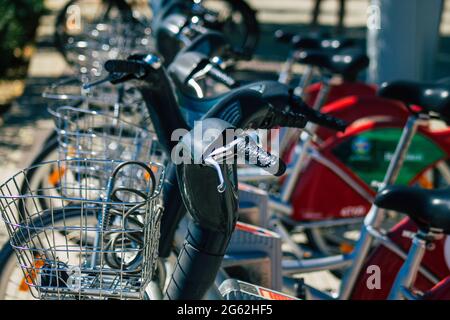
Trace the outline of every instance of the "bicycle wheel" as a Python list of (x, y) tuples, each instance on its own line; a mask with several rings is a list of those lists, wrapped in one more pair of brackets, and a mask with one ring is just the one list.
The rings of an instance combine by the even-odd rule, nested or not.
[[(59, 145), (57, 139), (56, 133), (54, 131), (49, 137), (46, 142), (44, 147), (38, 155), (34, 159), (30, 166), (31, 169), (27, 171), (25, 178), (20, 187), (20, 193), (25, 195), (30, 186), (34, 190), (45, 190), (44, 183), (49, 183), (49, 179), (51, 179), (51, 173), (44, 167), (37, 166), (40, 163), (59, 159), (58, 158), (58, 149)], [(23, 201), (18, 204), (18, 212), (21, 219), (25, 217), (24, 210), (25, 203), (27, 202)], [(43, 207), (47, 206), (41, 202), (40, 205)]]
[(244, 0), (203, 0), (202, 3), (206, 8), (214, 11), (219, 14), (216, 28), (227, 36), (235, 48), (241, 48), (243, 53), (246, 55), (252, 55), (256, 49), (259, 41), (260, 31), (259, 25), (256, 17), (256, 13)]

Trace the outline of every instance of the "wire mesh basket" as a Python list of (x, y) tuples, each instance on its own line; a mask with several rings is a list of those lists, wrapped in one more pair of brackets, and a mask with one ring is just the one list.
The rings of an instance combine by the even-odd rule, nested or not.
[(53, 114), (60, 107), (71, 107), (86, 110), (95, 111), (115, 117), (144, 128), (152, 130), (151, 122), (148, 110), (140, 92), (135, 86), (127, 83), (120, 85), (113, 85), (106, 82), (95, 86), (89, 89), (84, 89), (84, 85), (93, 79), (86, 77), (70, 77), (61, 79), (44, 90), (42, 96), (47, 100), (49, 112)]
[(58, 109), (50, 111), (54, 118), (59, 146), (59, 159), (110, 159), (135, 160), (144, 162), (155, 161), (159, 161), (164, 162), (164, 156), (159, 145), (156, 134), (152, 132), (107, 114), (92, 111), (69, 107), (59, 107)]
[[(26, 192), (20, 193), (18, 187), (31, 168), (21, 171), (0, 186), (0, 203), (1, 215), (7, 230), (26, 284), (34, 297), (40, 299), (142, 299), (147, 285), (154, 275), (158, 254), (159, 229), (162, 210), (160, 203), (160, 193), (165, 168), (159, 164), (146, 165), (140, 162), (128, 162), (97, 160), (67, 160), (44, 163), (38, 166), (49, 166), (61, 173), (60, 183), (32, 188), (29, 184)], [(99, 175), (109, 175), (109, 181), (106, 186), (99, 184)], [(18, 219), (16, 210), (20, 206), (25, 207), (25, 217)], [(137, 176), (146, 183), (134, 183)]]
[(74, 66), (76, 70), (83, 74), (101, 75), (103, 63), (108, 59), (126, 58), (131, 54), (137, 52), (149, 52), (154, 46), (151, 40), (151, 29), (141, 24), (134, 23), (130, 24), (118, 19), (117, 21), (108, 21), (108, 23), (90, 23), (84, 25), (82, 33), (67, 37), (64, 47), (66, 58), (69, 63)]

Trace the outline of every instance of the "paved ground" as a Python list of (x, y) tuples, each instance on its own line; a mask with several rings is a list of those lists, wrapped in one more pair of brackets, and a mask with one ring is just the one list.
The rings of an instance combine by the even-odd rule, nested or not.
[[(51, 45), (51, 37), (53, 33), (54, 14), (65, 1), (61, 0), (47, 0), (47, 7), (52, 10), (51, 14), (42, 18), (41, 25), (38, 30), (38, 47), (31, 61), (23, 95), (14, 104), (10, 111), (4, 115), (0, 125), (0, 183), (18, 170), (27, 166), (40, 149), (45, 138), (52, 129), (52, 122), (46, 110), (46, 103), (41, 97), (42, 90), (60, 76), (68, 71), (67, 66), (62, 58)], [(245, 64), (243, 67), (258, 71), (261, 76), (271, 77), (275, 75), (287, 53), (287, 47), (273, 45), (272, 36), (274, 31), (282, 25), (285, 30), (299, 31), (307, 29), (310, 19), (310, 12), (313, 5), (313, 0), (249, 0), (250, 4), (259, 11), (258, 17), (261, 22), (262, 32), (261, 41), (255, 61)], [(345, 33), (360, 39), (364, 45), (364, 37), (365, 17), (368, 0), (348, 0), (348, 7), (345, 22)], [(437, 63), (439, 72), (445, 74), (449, 71), (450, 54), (443, 49), (450, 47), (450, 8), (448, 4), (443, 16), (441, 44), (441, 48)], [(337, 0), (328, 0), (323, 2), (323, 11), (319, 18), (322, 29), (331, 29), (337, 20)], [(318, 286), (323, 289), (337, 288), (338, 281), (327, 272), (323, 272), (309, 275), (306, 280), (310, 283)], [(5, 233), (0, 231), (0, 243), (5, 240)]]

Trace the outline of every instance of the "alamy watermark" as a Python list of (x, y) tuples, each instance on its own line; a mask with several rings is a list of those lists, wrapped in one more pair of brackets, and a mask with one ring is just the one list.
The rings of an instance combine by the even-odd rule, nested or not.
[(370, 275), (366, 278), (366, 287), (370, 290), (380, 290), (381, 288), (381, 268), (377, 265), (369, 265), (366, 270), (366, 274)]
[(67, 8), (66, 19), (66, 28), (71, 31), (81, 30), (81, 10), (79, 6), (74, 4), (75, 5), (71, 5)]
[(381, 28), (381, 11), (380, 6), (376, 4), (371, 4), (373, 5), (369, 5), (366, 12), (367, 16), (366, 25), (369, 30), (380, 30)]

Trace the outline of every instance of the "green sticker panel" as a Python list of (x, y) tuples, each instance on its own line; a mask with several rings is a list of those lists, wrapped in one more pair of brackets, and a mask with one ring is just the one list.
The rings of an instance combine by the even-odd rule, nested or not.
[[(370, 186), (372, 181), (382, 182), (389, 164), (402, 133), (402, 129), (398, 128), (381, 128), (361, 133), (345, 141), (333, 149), (333, 154)], [(422, 134), (417, 133), (413, 139), (403, 166), (396, 183), (401, 184), (407, 184), (423, 170), (438, 160), (445, 157), (445, 152), (431, 140)]]

